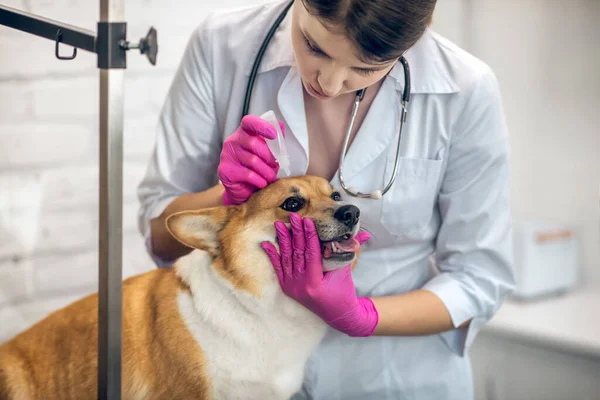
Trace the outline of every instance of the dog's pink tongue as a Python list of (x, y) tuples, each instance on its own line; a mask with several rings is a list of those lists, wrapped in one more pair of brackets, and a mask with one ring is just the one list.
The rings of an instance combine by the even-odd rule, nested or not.
[(336, 246), (340, 249), (345, 252), (357, 252), (360, 246), (359, 242), (353, 237), (351, 238), (340, 242), (336, 242)]

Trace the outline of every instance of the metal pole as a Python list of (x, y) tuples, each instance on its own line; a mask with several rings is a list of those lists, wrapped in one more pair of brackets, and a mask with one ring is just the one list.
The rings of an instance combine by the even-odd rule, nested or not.
[[(98, 399), (105, 400), (121, 399), (122, 315), (122, 188), (123, 146), (124, 70), (110, 65), (99, 65), (100, 91), (100, 113), (99, 117), (100, 139), (99, 170), (100, 187), (99, 194), (99, 268), (98, 341)], [(112, 23), (124, 21), (124, 0), (100, 0), (100, 12), (99, 33), (104, 25), (110, 33), (104, 37), (111, 37)], [(102, 44), (108, 46), (108, 54), (125, 50), (117, 48), (119, 43), (108, 40)]]

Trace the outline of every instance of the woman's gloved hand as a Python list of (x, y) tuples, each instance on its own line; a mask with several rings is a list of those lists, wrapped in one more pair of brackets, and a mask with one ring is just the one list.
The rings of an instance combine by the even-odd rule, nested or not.
[[(364, 297), (357, 297), (354, 284), (352, 279), (350, 265), (331, 271), (323, 272), (321, 248), (320, 243), (314, 222), (307, 218), (303, 219), (296, 214), (290, 214), (290, 221), (292, 228), (292, 232), (281, 222), (275, 222), (281, 255), (270, 242), (263, 242), (261, 246), (271, 260), (283, 292), (288, 296), (294, 299), (319, 316), (328, 324), (334, 328), (351, 336), (371, 336), (378, 322), (378, 313), (371, 299)], [(360, 232), (356, 238), (362, 246), (371, 236), (366, 232)]]
[[(265, 187), (276, 180), (279, 166), (275, 158), (266, 143), (265, 139), (274, 139), (278, 136), (276, 130), (266, 121), (257, 116), (251, 115), (245, 115), (242, 120), (237, 130), (225, 140), (220, 157), (220, 163), (218, 167), (218, 176), (225, 189), (223, 196), (224, 205), (237, 205), (243, 203), (256, 191)], [(284, 124), (279, 122), (282, 132), (284, 132)]]

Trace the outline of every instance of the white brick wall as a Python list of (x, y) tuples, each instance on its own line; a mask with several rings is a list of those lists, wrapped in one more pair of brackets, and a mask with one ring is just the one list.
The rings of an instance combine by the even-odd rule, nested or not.
[[(50, 312), (86, 294), (97, 290), (98, 278), (98, 73), (95, 54), (79, 50), (75, 61), (56, 60), (52, 41), (0, 26), (0, 170), (0, 342), (29, 326)], [(125, 81), (123, 254), (124, 277), (155, 268), (144, 249), (136, 224), (137, 203), (136, 186), (145, 172), (146, 161), (153, 145), (156, 120), (172, 78), (190, 34), (204, 15), (215, 7), (210, 1), (178, 0), (176, 7), (171, 0), (128, 0), (125, 7), (129, 41), (137, 41), (153, 25), (158, 31), (159, 45), (158, 64), (152, 67), (135, 49), (129, 53)], [(4, 0), (3, 4), (95, 32), (99, 11), (99, 1), (79, 0)], [(220, 7), (246, 4), (265, 0), (229, 0), (218, 3)], [(73, 49), (62, 45), (60, 54), (69, 54)]]

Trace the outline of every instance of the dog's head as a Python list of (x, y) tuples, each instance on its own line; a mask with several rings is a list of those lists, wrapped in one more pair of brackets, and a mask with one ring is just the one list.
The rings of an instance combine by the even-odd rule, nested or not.
[(210, 254), (228, 270), (243, 270), (250, 274), (247, 268), (265, 263), (266, 255), (260, 245), (264, 240), (277, 244), (274, 223), (279, 220), (289, 225), (290, 213), (296, 213), (302, 217), (307, 217), (314, 221), (320, 241), (324, 270), (332, 270), (355, 262), (359, 246), (355, 238), (360, 226), (360, 210), (355, 206), (342, 202), (340, 194), (324, 179), (312, 176), (297, 177), (280, 179), (263, 189), (253, 194), (246, 203), (238, 206), (224, 206), (198, 210), (179, 212), (167, 217), (167, 228), (175, 238), (188, 247), (206, 251)]
[(289, 225), (290, 212), (314, 220), (321, 245), (324, 270), (330, 270), (350, 264), (355, 260), (360, 245), (354, 238), (360, 227), (360, 210), (355, 206), (342, 202), (340, 194), (324, 179), (312, 176), (302, 176), (304, 177), (281, 179), (263, 190), (256, 193), (247, 203), (247, 212), (251, 217), (260, 220), (266, 234), (274, 235), (273, 225), (275, 221), (280, 220)]

